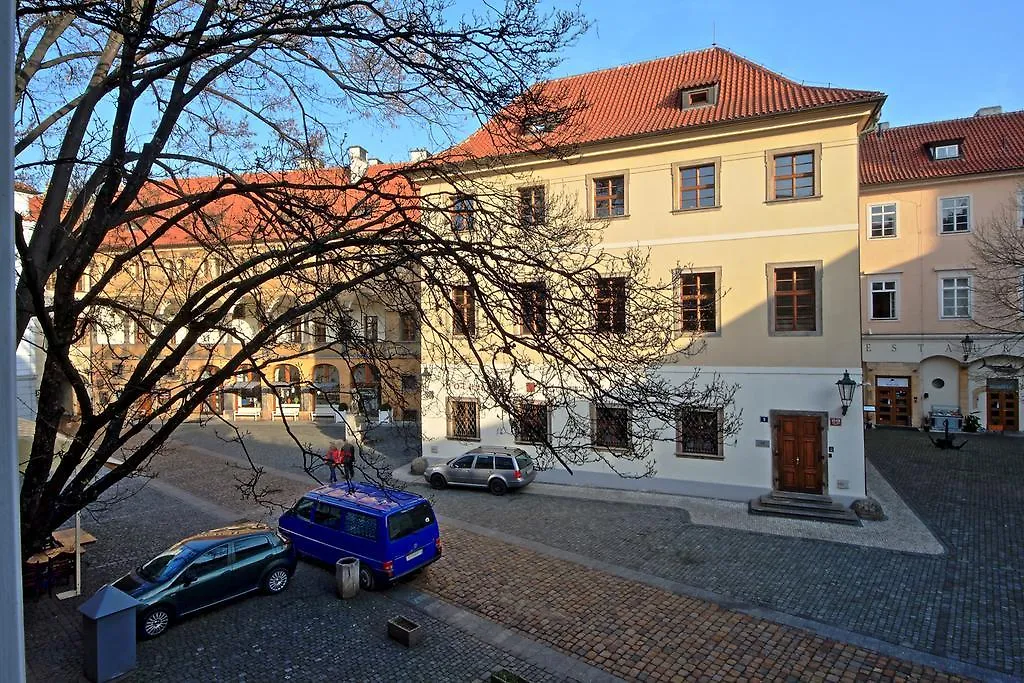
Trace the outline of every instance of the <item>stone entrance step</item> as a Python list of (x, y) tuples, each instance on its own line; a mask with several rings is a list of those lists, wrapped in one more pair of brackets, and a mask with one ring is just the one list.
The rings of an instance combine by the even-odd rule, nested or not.
[(776, 516), (850, 525), (861, 526), (861, 521), (853, 511), (834, 502), (829, 496), (778, 491), (763, 495), (750, 501), (748, 505), (749, 514)]

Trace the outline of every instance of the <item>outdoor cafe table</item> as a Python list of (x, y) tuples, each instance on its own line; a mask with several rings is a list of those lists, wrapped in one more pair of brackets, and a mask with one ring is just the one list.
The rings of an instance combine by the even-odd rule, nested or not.
[[(73, 528), (56, 531), (52, 535), (58, 546), (37, 553), (29, 557), (25, 562), (29, 564), (35, 564), (46, 563), (51, 559), (64, 552), (75, 552), (74, 545), (75, 530)], [(79, 530), (79, 551), (84, 552), (84, 545), (95, 542), (97, 539), (87, 532)]]

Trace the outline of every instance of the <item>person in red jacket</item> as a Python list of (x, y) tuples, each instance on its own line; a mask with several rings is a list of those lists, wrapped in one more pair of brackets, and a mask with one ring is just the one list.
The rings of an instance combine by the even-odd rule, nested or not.
[(342, 453), (338, 448), (335, 443), (332, 442), (329, 447), (325, 458), (330, 470), (330, 483), (337, 483), (337, 467), (343, 463)]

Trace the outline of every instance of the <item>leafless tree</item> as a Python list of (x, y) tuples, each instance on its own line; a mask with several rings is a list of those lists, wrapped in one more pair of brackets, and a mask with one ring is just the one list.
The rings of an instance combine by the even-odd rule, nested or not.
[[(124, 2), (19, 0), (15, 122), (19, 178), (47, 188), (33, 214), (34, 228), (15, 230), (21, 268), (17, 285), (17, 334), (38, 324), (45, 348), (34, 439), (21, 488), (23, 553), (35, 551), (55, 527), (152, 459), (184, 420), (201, 413), (221, 386), (243, 372), (280, 393), (270, 368), (321, 349), (375, 361), (384, 369), (407, 353), (400, 343), (372, 341), (346, 323), (345, 307), (364, 301), (385, 301), (448, 341), (439, 349), (453, 381), (470, 380), (517, 422), (525, 414), (510, 377), (525, 376), (536, 382), (551, 405), (614, 404), (629, 408), (626, 444), (608, 459), (644, 459), (683, 405), (727, 408), (733, 390), (712, 377), (670, 383), (655, 371), (664, 360), (696, 354), (701, 343), (678, 331), (673, 283), (652, 281), (642, 252), (614, 256), (600, 249), (600, 226), (581, 219), (575, 207), (551, 197), (542, 220), (523, 220), (515, 195), (475, 180), (463, 161), (442, 155), (404, 166), (379, 165), (359, 174), (340, 169), (338, 122), (351, 115), (415, 122), (443, 145), (464, 120), (503, 121), (509, 140), (539, 154), (566, 154), (572, 147), (574, 113), (583, 105), (531, 85), (556, 65), (559, 52), (587, 26), (577, 11), (542, 13), (530, 0), (515, 0), (460, 18), (443, 2), (408, 0), (376, 2), (277, 0), (133, 0)], [(594, 281), (610, 271), (629, 278), (629, 326), (614, 335), (595, 334)], [(413, 178), (441, 177), (480, 203), (474, 231), (453, 231), (448, 203), (421, 202)], [(579, 444), (590, 423), (583, 415), (539, 446), (544, 457), (568, 466), (595, 457)], [(451, 339), (452, 288), (470, 289), (482, 325), (478, 333)], [(522, 325), (523, 280), (545, 283), (546, 331), (526, 330)], [(550, 115), (567, 124), (539, 144), (521, 134), (525, 118)], [(54, 447), (70, 404), (69, 392), (80, 414), (70, 447)], [(302, 338), (293, 330), (310, 319), (322, 319), (330, 333)], [(167, 244), (188, 245), (194, 255), (182, 262)], [(363, 467), (386, 482), (387, 468), (368, 460)], [(258, 465), (244, 488), (259, 497)], [(295, 441), (309, 457), (315, 449)], [(398, 381), (385, 370), (381, 381)]]
[(972, 294), (974, 311), (972, 323), (985, 332), (1001, 335), (1001, 342), (1018, 342), (1024, 339), (1024, 226), (1021, 219), (1024, 207), (1019, 204), (1023, 185), (1002, 206), (976, 228), (971, 240), (976, 268)]

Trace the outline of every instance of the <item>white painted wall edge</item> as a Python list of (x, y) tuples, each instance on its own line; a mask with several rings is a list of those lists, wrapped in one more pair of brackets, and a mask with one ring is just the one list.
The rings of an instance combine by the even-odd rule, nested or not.
[[(16, 395), (16, 352), (14, 302), (15, 264), (14, 230), (7, 229), (0, 240), (0, 272), (3, 282), (0, 286), (0, 393), (0, 473), (0, 550), (0, 625), (0, 681), (25, 682), (25, 647), (21, 574), (18, 456), (17, 450)], [(0, 109), (13, 113), (14, 69), (14, 2), (0, 3)], [(4, 226), (14, 221), (13, 158), (13, 117), (7, 120), (6, 133), (0, 136), (0, 212)]]

